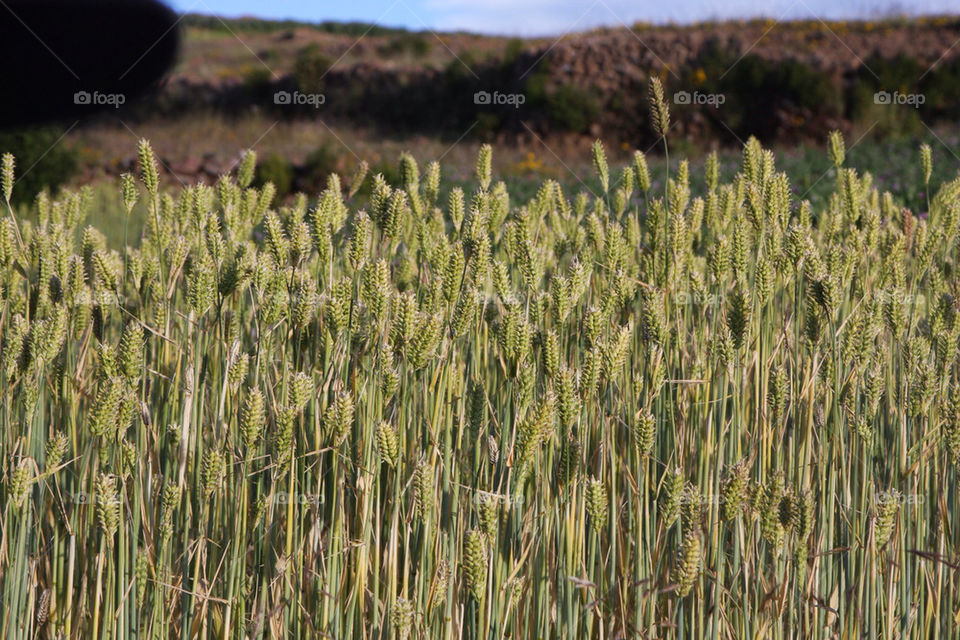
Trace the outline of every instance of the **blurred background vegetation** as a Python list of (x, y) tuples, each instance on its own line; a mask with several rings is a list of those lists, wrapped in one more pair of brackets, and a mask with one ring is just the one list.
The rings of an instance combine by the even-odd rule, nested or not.
[[(399, 152), (408, 151), (422, 161), (441, 158), (448, 179), (468, 181), (478, 145), (488, 141), (497, 143), (497, 170), (521, 192), (551, 176), (572, 192), (588, 188), (589, 143), (601, 137), (614, 157), (640, 149), (655, 157), (661, 150), (647, 120), (646, 91), (651, 74), (662, 78), (670, 94), (723, 96), (721, 106), (673, 102), (672, 146), (695, 159), (716, 148), (734, 164), (743, 141), (752, 135), (779, 151), (785, 162), (812, 163), (828, 132), (838, 128), (848, 135), (852, 153), (908, 207), (925, 207), (925, 194), (904, 192), (919, 143), (929, 142), (940, 159), (935, 170), (952, 178), (960, 167), (955, 123), (960, 122), (960, 47), (950, 47), (960, 36), (960, 21), (955, 17), (837, 23), (748, 21), (660, 27), (641, 25), (566, 35), (560, 40), (409, 31), (359, 23), (310, 23), (188, 15), (183, 20), (184, 46), (180, 61), (165, 83), (144, 100), (93, 119), (35, 129), (0, 132), (0, 152), (13, 151), (18, 161), (17, 205), (29, 205), (43, 189), (53, 194), (63, 185), (108, 183), (134, 167), (137, 138), (151, 138), (169, 183), (210, 182), (233, 167), (244, 149), (255, 148), (260, 155), (257, 183), (273, 182), (280, 198), (321, 190), (330, 172), (348, 176), (361, 159), (390, 179)], [(798, 197), (815, 198), (829, 186), (829, 178), (815, 167), (792, 174), (815, 176)], [(323, 104), (276, 104), (277, 91), (324, 94)], [(877, 104), (877, 92), (923, 96), (920, 105)], [(475, 102), (477, 92), (522, 96), (522, 105)]]

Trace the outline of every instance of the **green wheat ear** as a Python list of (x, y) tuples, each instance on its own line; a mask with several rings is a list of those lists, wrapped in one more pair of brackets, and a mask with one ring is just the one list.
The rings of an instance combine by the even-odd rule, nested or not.
[(400, 158), (400, 183), (403, 188), (409, 192), (413, 192), (419, 190), (420, 180), (420, 173), (418, 165), (414, 157), (408, 152), (402, 152)]
[(702, 559), (702, 539), (699, 531), (691, 531), (684, 535), (677, 560), (675, 566), (673, 579), (678, 585), (677, 592), (680, 598), (687, 596), (693, 588), (701, 569)]
[(601, 140), (596, 140), (592, 146), (592, 155), (594, 166), (601, 183), (604, 193), (609, 192), (609, 169), (605, 151)]
[(490, 144), (485, 144), (480, 147), (477, 161), (475, 174), (478, 182), (483, 191), (487, 191), (490, 185), (492, 172), (492, 148)]
[(560, 487), (564, 487), (576, 480), (579, 471), (581, 462), (581, 444), (575, 433), (570, 433), (563, 437), (560, 447), (559, 456), (556, 463), (556, 476), (557, 482)]
[(472, 529), (467, 532), (465, 540), (462, 565), (464, 573), (464, 579), (469, 592), (476, 601), (483, 602), (486, 591), (487, 560), (483, 533), (476, 529)]
[(0, 162), (0, 185), (2, 185), (3, 195), (5, 200), (9, 205), (14, 184), (15, 164), (15, 157), (10, 153), (4, 153)]
[(253, 150), (246, 150), (242, 157), (237, 170), (237, 183), (240, 187), (245, 189), (252, 184), (256, 167), (257, 155)]
[(63, 460), (69, 446), (69, 442), (67, 436), (62, 432), (58, 431), (48, 440), (45, 449), (45, 462), (47, 474), (53, 473)]
[(920, 148), (921, 169), (925, 185), (929, 185), (932, 172), (932, 150), (929, 144), (923, 143)]
[(841, 132), (835, 130), (830, 132), (828, 139), (828, 153), (830, 161), (834, 167), (839, 169), (844, 164), (845, 156), (845, 144), (843, 136)]
[(661, 520), (665, 528), (671, 527), (677, 519), (680, 513), (684, 483), (683, 475), (682, 475), (678, 469), (671, 471), (666, 471), (662, 483), (661, 493), (658, 502)]
[(585, 495), (586, 505), (586, 509), (589, 516), (592, 528), (598, 533), (602, 531), (606, 524), (608, 517), (608, 494), (603, 482), (595, 478), (592, 478), (588, 481)]
[(498, 496), (480, 494), (477, 499), (477, 509), (480, 528), (487, 540), (491, 545), (495, 545), (500, 513), (500, 500)]
[(391, 624), (393, 625), (395, 636), (402, 639), (408, 636), (413, 625), (416, 613), (413, 602), (399, 597), (394, 603), (391, 613)]
[(762, 488), (757, 506), (760, 517), (760, 531), (763, 538), (770, 546), (774, 556), (778, 555), (782, 548), (785, 533), (781, 511), (781, 505), (786, 495), (784, 485), (784, 475), (782, 471), (776, 471), (773, 476)]
[(226, 475), (226, 466), (227, 462), (223, 453), (220, 449), (209, 449), (205, 455), (203, 463), (203, 493), (208, 497), (212, 496), (220, 487)]
[(897, 489), (893, 489), (878, 493), (877, 500), (877, 505), (874, 510), (874, 529), (873, 527), (875, 549), (881, 549), (891, 537), (896, 523), (896, 517), (900, 509), (902, 495)]
[(158, 193), (159, 183), (158, 173), (155, 156), (149, 141), (145, 139), (141, 139), (138, 144), (138, 155), (141, 173), (141, 179), (145, 187), (150, 194), (154, 196)]
[(651, 187), (651, 180), (647, 161), (644, 153), (640, 151), (635, 151), (633, 158), (633, 170), (640, 190), (645, 197)]
[(95, 493), (97, 518), (108, 545), (113, 546), (113, 538), (120, 524), (121, 503), (117, 493), (116, 477), (110, 474), (100, 474), (97, 480)]
[(378, 450), (383, 461), (392, 467), (397, 467), (400, 458), (399, 441), (396, 429), (389, 423), (385, 422), (381, 422), (377, 428), (377, 444)]
[(661, 81), (658, 77), (654, 76), (650, 78), (648, 98), (651, 117), (651, 125), (655, 133), (660, 137), (665, 138), (670, 128), (670, 117), (669, 108), (664, 95), (664, 89)]
[(731, 467), (724, 482), (721, 497), (721, 512), (724, 519), (729, 520), (736, 518), (741, 514), (748, 501), (749, 480), (749, 468), (747, 460), (741, 460)]
[(31, 471), (27, 460), (22, 460), (11, 473), (9, 484), (9, 494), (14, 505), (18, 508), (24, 507), (27, 501), (33, 482)]
[(415, 472), (414, 485), (414, 510), (417, 520), (424, 523), (432, 511), (435, 500), (435, 484), (434, 480), (435, 472), (433, 466), (428, 463), (426, 459), (422, 458), (417, 465)]

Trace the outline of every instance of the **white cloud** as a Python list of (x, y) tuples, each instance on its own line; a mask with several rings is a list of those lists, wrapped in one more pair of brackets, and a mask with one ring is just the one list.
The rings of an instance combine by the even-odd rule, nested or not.
[(614, 26), (642, 21), (657, 23), (672, 22), (680, 23), (716, 19), (762, 17), (789, 19), (798, 18), (845, 19), (868, 18), (905, 14), (918, 15), (956, 12), (955, 0), (907, 0), (906, 5), (896, 0), (881, 3), (861, 0), (731, 0), (720, 3), (709, 0), (673, 0), (669, 2), (632, 2), (624, 0), (428, 0), (422, 5), (432, 18), (432, 28), (439, 30), (463, 30), (510, 35), (558, 35), (570, 31), (579, 31), (599, 26)]

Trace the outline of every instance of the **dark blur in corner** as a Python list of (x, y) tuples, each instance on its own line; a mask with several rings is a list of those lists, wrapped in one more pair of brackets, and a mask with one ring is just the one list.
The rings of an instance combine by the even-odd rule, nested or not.
[(175, 61), (180, 39), (177, 15), (165, 5), (149, 0), (0, 0), (0, 58), (4, 65), (2, 80), (3, 99), (0, 103), (0, 131), (48, 122), (77, 120), (114, 106), (129, 103), (157, 84)]

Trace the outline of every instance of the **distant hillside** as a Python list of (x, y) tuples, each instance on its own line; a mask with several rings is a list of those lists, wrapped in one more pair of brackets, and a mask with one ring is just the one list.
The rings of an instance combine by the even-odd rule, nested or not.
[[(436, 34), (352, 23), (310, 23), (192, 15), (185, 17), (185, 44), (180, 63), (161, 91), (149, 103), (131, 108), (130, 117), (184, 116), (192, 112), (267, 113), (279, 119), (320, 117), (389, 131), (469, 134), (506, 141), (535, 132), (541, 135), (603, 135), (611, 130), (636, 139), (650, 138), (645, 106), (648, 78), (655, 73), (669, 88), (678, 117), (675, 135), (692, 139), (714, 139), (723, 144), (737, 144), (751, 134), (767, 140), (820, 139), (829, 128), (849, 129), (859, 121), (886, 131), (918, 129), (923, 124), (960, 118), (960, 17), (829, 23), (814, 20), (781, 23), (765, 20), (674, 26), (635, 25), (566, 35), (560, 39), (513, 39), (464, 33)], [(301, 104), (277, 102), (283, 92), (323, 96)], [(913, 96), (917, 107), (896, 109), (898, 95)], [(877, 95), (891, 95), (892, 105), (878, 103)]]
[(296, 20), (269, 20), (253, 17), (228, 18), (202, 14), (191, 13), (184, 15), (180, 23), (189, 28), (238, 33), (270, 33), (295, 29), (310, 29), (325, 33), (353, 36), (370, 35), (374, 36), (393, 35), (407, 33), (407, 29), (400, 27), (390, 27), (370, 23), (326, 21), (316, 23)]

